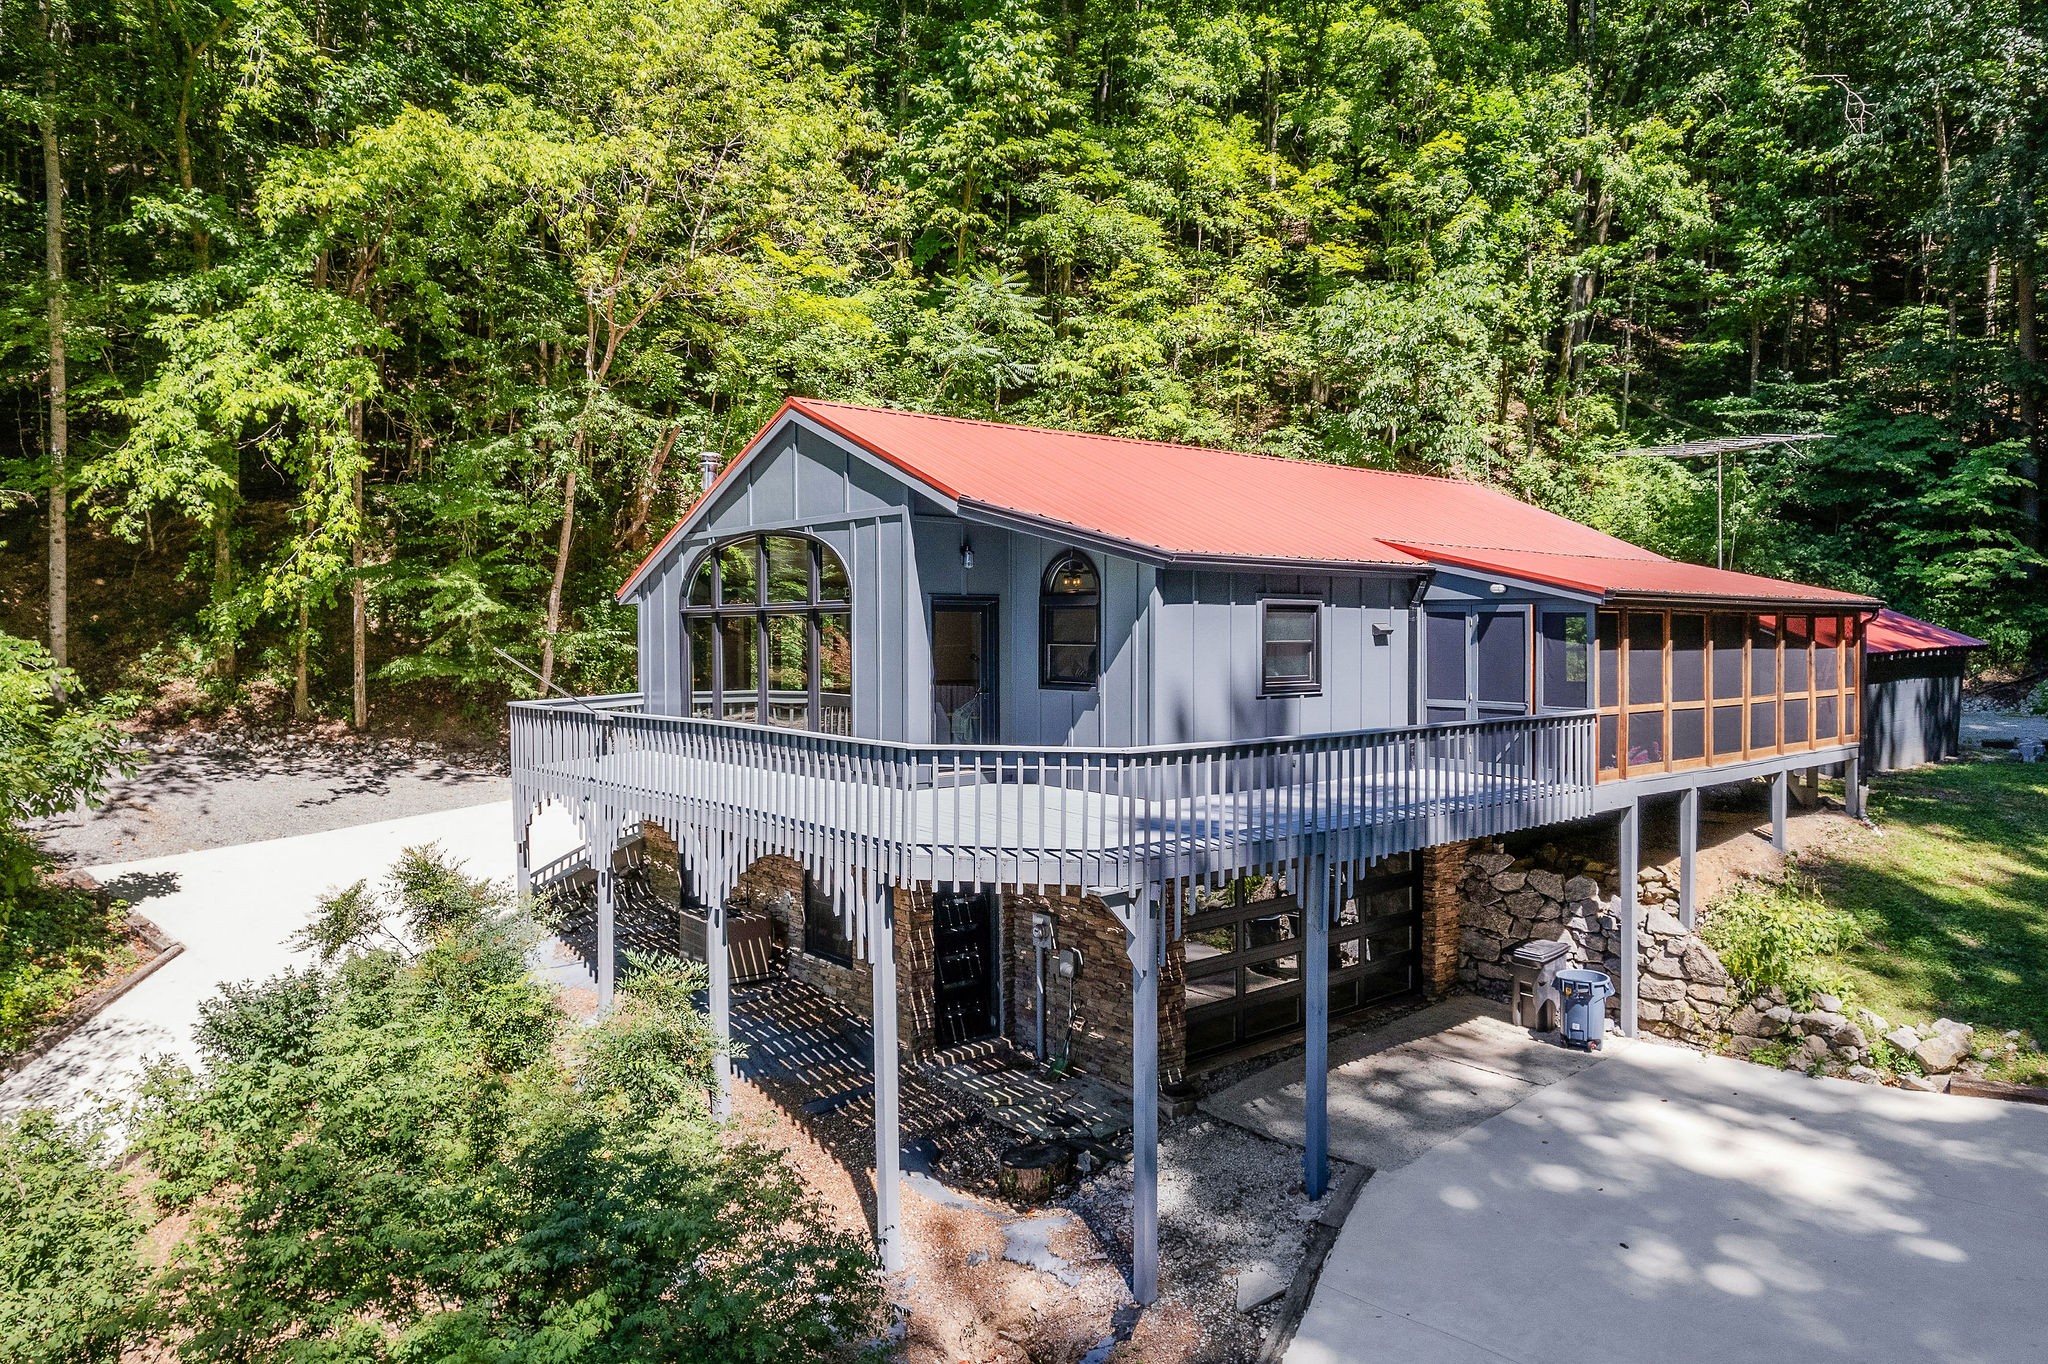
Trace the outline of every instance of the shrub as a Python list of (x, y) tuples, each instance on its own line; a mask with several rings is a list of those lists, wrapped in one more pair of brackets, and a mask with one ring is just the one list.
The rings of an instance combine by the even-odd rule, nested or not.
[(108, 1164), (99, 1134), (89, 1127), (63, 1127), (47, 1112), (33, 1110), (14, 1120), (0, 1120), (0, 1357), (21, 1364), (89, 1364), (117, 1359), (132, 1330), (132, 1311), (143, 1277), (137, 1247), (143, 1224), (123, 1192), (121, 1175)]
[(120, 913), (87, 895), (47, 884), (48, 859), (21, 830), (22, 820), (64, 812), (81, 802), (93, 803), (108, 773), (127, 766), (116, 706), (85, 703), (77, 678), (34, 643), (0, 633), (0, 1053), (23, 1045), (50, 1013), (66, 1004), (87, 982), (118, 961)]
[(154, 1327), (188, 1362), (263, 1358), (440, 1361), (520, 1358), (568, 1361), (832, 1359), (875, 1337), (882, 1296), (865, 1241), (830, 1229), (779, 1154), (711, 1122), (704, 1097), (712, 1082), (717, 1039), (690, 997), (702, 976), (669, 963), (642, 962), (614, 1010), (589, 1028), (567, 1019), (529, 969), (530, 931), (507, 895), (450, 867), (430, 850), (409, 850), (380, 895), (358, 886), (335, 898), (308, 941), (332, 948), (332, 964), (226, 992), (208, 1007), (198, 1034), (208, 1062), (204, 1075), (168, 1065), (151, 1073), (136, 1118), (136, 1143), (160, 1178), (160, 1198), (194, 1211), (194, 1227), (159, 1280)]
[(2027, 707), (2033, 714), (2048, 716), (2048, 679), (2045, 679), (2033, 689), (2028, 698)]
[(1845, 994), (1844, 978), (1826, 964), (1828, 958), (1853, 944), (1861, 935), (1853, 917), (1826, 904), (1816, 891), (1790, 876), (1778, 883), (1748, 882), (1711, 911), (1701, 934), (1751, 996), (1776, 986), (1802, 1008), (1810, 1007), (1814, 996), (1821, 993)]

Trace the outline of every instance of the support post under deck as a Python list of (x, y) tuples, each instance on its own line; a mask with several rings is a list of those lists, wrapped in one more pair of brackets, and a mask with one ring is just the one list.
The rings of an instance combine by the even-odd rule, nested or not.
[(710, 1021), (721, 1048), (714, 1057), (714, 1076), (713, 1115), (721, 1121), (731, 1116), (733, 1077), (729, 1046), (731, 1038), (730, 961), (725, 896), (714, 894), (705, 906), (706, 937), (705, 952), (708, 980), (708, 997)]
[(531, 861), (530, 822), (525, 808), (516, 808), (514, 813), (515, 827), (515, 852), (514, 885), (516, 895), (523, 903), (531, 894)]
[(1786, 825), (1789, 789), (1789, 772), (1780, 769), (1772, 779), (1770, 805), (1772, 829), (1770, 844), (1775, 850), (1782, 853), (1787, 850)]
[(607, 848), (594, 854), (596, 881), (596, 977), (599, 1009), (604, 1012), (611, 1008), (614, 1002), (616, 961), (615, 936), (615, 876), (612, 851)]
[(1696, 868), (1702, 791), (1697, 787), (1690, 787), (1682, 794), (1679, 812), (1679, 917), (1684, 928), (1689, 932), (1694, 928), (1696, 916)]
[(1618, 869), (1620, 909), (1619, 980), (1617, 984), (1620, 1032), (1632, 1038), (1637, 1034), (1640, 956), (1638, 941), (1640, 842), (1641, 817), (1639, 800), (1632, 799), (1623, 808), (1619, 831)]
[(1132, 1293), (1139, 1305), (1150, 1305), (1158, 1296), (1158, 1124), (1159, 1102), (1158, 1071), (1158, 899), (1147, 890), (1130, 906), (1130, 953), (1133, 985), (1133, 1080)]
[(885, 881), (875, 888), (869, 937), (872, 966), (872, 1061), (876, 1155), (875, 1197), (877, 1246), (885, 1273), (901, 1271), (904, 1262), (900, 1223), (900, 1142), (898, 1100), (897, 998), (893, 892)]
[(1306, 959), (1303, 965), (1306, 1025), (1304, 1115), (1303, 1188), (1309, 1200), (1321, 1199), (1327, 1190), (1329, 1177), (1328, 1053), (1329, 1035), (1328, 942), (1331, 911), (1328, 859), (1319, 855), (1304, 859), (1305, 884), (1301, 889), (1301, 903), (1306, 925)]
[(1865, 804), (1860, 755), (1845, 758), (1843, 766), (1845, 813), (1853, 818), (1861, 819), (1865, 817)]

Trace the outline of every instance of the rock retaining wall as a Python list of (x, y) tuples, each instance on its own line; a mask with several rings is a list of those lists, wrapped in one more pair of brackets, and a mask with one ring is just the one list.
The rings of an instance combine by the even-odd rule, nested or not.
[[(1642, 868), (1638, 882), (1638, 1019), (1642, 1030), (1702, 1048), (1746, 1057), (1767, 1046), (1809, 1066), (1875, 1078), (1866, 1026), (1843, 1014), (1841, 1001), (1821, 995), (1811, 1009), (1799, 1010), (1778, 991), (1745, 1003), (1718, 953), (1679, 920), (1677, 890), (1666, 867)], [(1491, 843), (1469, 852), (1461, 889), (1463, 927), (1458, 979), (1467, 987), (1500, 999), (1507, 995), (1512, 949), (1529, 940), (1565, 940), (1571, 966), (1592, 966), (1619, 980), (1620, 899), (1614, 866), (1547, 847), (1534, 856), (1518, 857)], [(1930, 1049), (1951, 1050), (1949, 1041), (1930, 1042)], [(1609, 1014), (1618, 1013), (1618, 1000), (1609, 1000)]]
[[(1569, 965), (1597, 969), (1620, 980), (1620, 898), (1612, 865), (1546, 848), (1533, 857), (1517, 857), (1493, 843), (1468, 853), (1461, 891), (1463, 902), (1459, 980), (1468, 987), (1500, 999), (1506, 997), (1513, 949), (1530, 940), (1562, 940), (1570, 944)], [(1648, 1032), (1698, 1044), (1710, 1044), (1720, 1035), (1732, 994), (1729, 974), (1712, 949), (1685, 929), (1676, 915), (1677, 897), (1664, 868), (1642, 870), (1638, 889), (1639, 1021)], [(1609, 1014), (1618, 1013), (1618, 1000), (1609, 1000)]]

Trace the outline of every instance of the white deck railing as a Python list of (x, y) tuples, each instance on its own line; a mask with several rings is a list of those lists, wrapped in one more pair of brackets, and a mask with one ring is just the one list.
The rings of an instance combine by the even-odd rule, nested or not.
[(908, 882), (1056, 887), (1137, 887), (1279, 870), (1315, 854), (1341, 869), (1429, 845), (1583, 817), (1593, 811), (1594, 717), (1586, 712), (1283, 739), (1127, 749), (914, 745), (643, 712), (635, 695), (513, 704), (511, 722), (513, 777), (521, 815), (553, 796), (606, 821), (657, 820), (679, 836), (724, 884), (755, 858), (774, 851), (799, 859), (839, 896), (860, 873)]

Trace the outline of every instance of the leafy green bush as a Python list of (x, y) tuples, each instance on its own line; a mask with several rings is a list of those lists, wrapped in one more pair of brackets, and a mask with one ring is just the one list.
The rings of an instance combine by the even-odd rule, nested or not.
[(2048, 679), (2044, 679), (2041, 683), (2034, 688), (2028, 698), (2028, 710), (2037, 715), (2048, 715)]
[(15, 1120), (0, 1120), (0, 1357), (18, 1364), (88, 1364), (116, 1360), (134, 1328), (132, 1310), (145, 1276), (136, 1250), (143, 1223), (123, 1190), (123, 1176), (109, 1164), (98, 1132), (88, 1128), (62, 1126), (47, 1112), (33, 1110)]
[[(19, 1048), (32, 1039), (43, 1024), (97, 978), (133, 961), (133, 952), (119, 934), (125, 910), (119, 903), (108, 905), (83, 892), (33, 881), (18, 889), (0, 891), (0, 1055)], [(0, 864), (16, 857), (39, 867), (41, 860), (31, 844), (0, 827)]]
[(418, 848), (407, 853), (380, 893), (360, 884), (331, 899), (311, 936), (333, 964), (225, 992), (207, 1007), (199, 1031), (204, 1073), (164, 1065), (149, 1076), (135, 1139), (159, 1179), (159, 1198), (194, 1213), (194, 1227), (159, 1281), (153, 1325), (189, 1361), (265, 1358), (436, 1361), (518, 1358), (589, 1361), (834, 1359), (875, 1336), (882, 1301), (865, 1241), (829, 1229), (777, 1151), (734, 1136), (707, 1116), (718, 1039), (691, 999), (698, 975), (665, 963), (643, 962), (612, 1012), (591, 1027), (569, 1021), (528, 967), (531, 930), (505, 893)]
[(94, 802), (108, 773), (126, 766), (116, 704), (85, 702), (77, 676), (56, 666), (48, 653), (35, 643), (0, 633), (0, 1053), (21, 1046), (52, 1011), (66, 1004), (86, 982), (119, 962), (121, 912), (86, 895), (46, 884), (48, 860), (21, 830), (22, 821), (65, 811), (82, 802)]
[(1828, 958), (1852, 945), (1862, 935), (1852, 916), (1826, 904), (1817, 893), (1793, 876), (1776, 883), (1748, 882), (1714, 908), (1701, 933), (1751, 996), (1776, 986), (1801, 1007), (1810, 1007), (1814, 996), (1821, 993), (1846, 994), (1843, 977), (1826, 964)]

